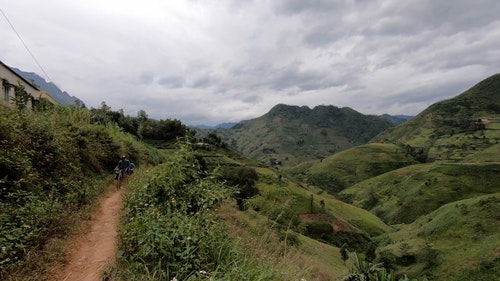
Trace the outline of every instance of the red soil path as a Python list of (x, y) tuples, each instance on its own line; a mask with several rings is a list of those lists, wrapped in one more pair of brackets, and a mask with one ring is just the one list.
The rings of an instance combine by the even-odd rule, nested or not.
[(98, 281), (103, 269), (109, 264), (113, 264), (115, 260), (117, 248), (117, 237), (116, 224), (120, 216), (120, 212), (122, 205), (122, 189), (118, 191), (110, 188), (111, 191), (102, 199), (99, 206), (88, 223), (87, 227), (83, 229), (81, 234), (76, 237), (72, 243), (67, 254), (68, 258), (65, 264), (61, 268), (55, 269), (51, 280), (64, 281)]

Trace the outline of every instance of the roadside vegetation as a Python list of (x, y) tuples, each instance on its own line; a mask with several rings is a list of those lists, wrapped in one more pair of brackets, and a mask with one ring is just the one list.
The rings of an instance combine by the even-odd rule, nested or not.
[(105, 273), (112, 278), (123, 280), (199, 280), (203, 279), (222, 280), (276, 280), (277, 273), (268, 264), (248, 257), (245, 251), (241, 250), (235, 241), (227, 238), (227, 223), (219, 218), (218, 211), (222, 203), (231, 197), (235, 190), (224, 185), (216, 171), (207, 171), (196, 158), (189, 142), (182, 142), (177, 150), (169, 156), (166, 163), (148, 172), (148, 175), (130, 185), (124, 203), (124, 214), (120, 231), (120, 257), (118, 267)]
[(15, 108), (0, 107), (0, 206), (0, 280), (41, 280), (51, 264), (64, 258), (62, 254), (65, 239), (76, 231), (80, 221), (87, 219), (98, 198), (106, 191), (113, 178), (113, 169), (120, 155), (127, 155), (138, 166), (156, 165), (164, 161), (158, 150), (144, 143), (139, 142), (132, 136), (123, 132), (115, 123), (93, 122), (96, 116), (92, 110), (75, 107), (62, 107), (40, 104), (31, 109), (27, 106), (27, 100), (18, 100)]

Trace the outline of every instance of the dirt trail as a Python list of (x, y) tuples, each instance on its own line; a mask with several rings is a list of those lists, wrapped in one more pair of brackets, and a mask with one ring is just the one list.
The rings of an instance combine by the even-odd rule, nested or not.
[(98, 281), (103, 268), (108, 264), (114, 263), (117, 249), (117, 234), (115, 226), (119, 218), (122, 204), (122, 193), (123, 189), (119, 191), (110, 188), (111, 191), (103, 198), (97, 210), (92, 215), (92, 220), (88, 224), (86, 228), (82, 230), (82, 234), (78, 235), (70, 245), (67, 262), (58, 270), (53, 274), (53, 280), (64, 281)]

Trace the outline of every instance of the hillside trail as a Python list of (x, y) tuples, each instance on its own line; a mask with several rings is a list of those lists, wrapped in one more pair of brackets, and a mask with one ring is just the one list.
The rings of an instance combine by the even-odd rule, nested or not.
[(117, 247), (117, 236), (116, 225), (119, 219), (121, 213), (123, 188), (119, 190), (110, 186), (108, 193), (104, 197), (96, 209), (92, 214), (92, 219), (82, 227), (82, 232), (71, 241), (67, 255), (67, 259), (65, 263), (62, 267), (55, 269), (50, 280), (65, 281), (98, 281), (103, 270), (106, 266), (115, 262)]

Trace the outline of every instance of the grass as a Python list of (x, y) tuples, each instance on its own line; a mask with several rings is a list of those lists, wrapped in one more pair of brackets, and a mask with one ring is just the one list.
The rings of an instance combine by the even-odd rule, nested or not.
[(227, 204), (220, 208), (221, 215), (228, 224), (230, 229), (229, 236), (238, 241), (241, 246), (252, 258), (263, 261), (271, 265), (273, 269), (282, 274), (276, 280), (301, 280), (302, 278), (306, 280), (336, 280), (345, 274), (347, 270), (341, 259), (339, 248), (321, 243), (313, 239), (297, 234), (293, 234), (298, 236), (298, 243), (295, 242), (287, 244), (287, 240), (279, 236), (275, 229), (273, 229), (274, 225), (269, 219), (253, 211), (240, 212), (235, 210), (234, 206)]
[(71, 215), (68, 214), (64, 222), (60, 222), (63, 227), (64, 232), (61, 232), (58, 236), (50, 238), (45, 242), (42, 248), (35, 251), (30, 251), (26, 253), (23, 263), (18, 266), (11, 269), (8, 276), (5, 280), (14, 281), (26, 281), (51, 280), (50, 271), (59, 267), (64, 263), (66, 257), (65, 254), (71, 246), (72, 238), (80, 232), (86, 221), (90, 219), (92, 212), (94, 212), (100, 197), (107, 189), (110, 185), (112, 180), (112, 176), (93, 181), (93, 185), (99, 187), (89, 203), (76, 210), (71, 210)]
[(371, 143), (373, 144), (362, 145), (340, 152), (320, 161), (312, 162), (285, 170), (290, 174), (305, 184), (313, 184), (333, 194), (341, 191), (346, 188), (369, 178), (406, 166), (417, 163), (417, 162), (407, 155), (403, 149), (393, 144)]
[(370, 205), (369, 210), (378, 216), (385, 222), (390, 224), (403, 223), (411, 223), (420, 216), (431, 212), (444, 204), (471, 197), (500, 191), (496, 176), (500, 168), (500, 164), (449, 164), (432, 163), (411, 166), (393, 171), (365, 181), (341, 192), (339, 196), (359, 207), (369, 206), (366, 198), (374, 197), (375, 204)]
[[(500, 211), (500, 193), (496, 193), (462, 200), (444, 205), (435, 211), (420, 218), (411, 224), (398, 226), (399, 230), (388, 234), (390, 238), (389, 243), (381, 249), (390, 251), (396, 255), (400, 255), (400, 246), (402, 242), (409, 244), (411, 251), (417, 256), (418, 262), (410, 267), (399, 267), (399, 272), (405, 272), (412, 276), (422, 276), (426, 275), (434, 280), (469, 280), (473, 275), (475, 280), (493, 280), (500, 272), (500, 226), (498, 222), (498, 215)], [(437, 256), (434, 260), (434, 266), (425, 266), (425, 256), (422, 251), (427, 243), (436, 252)]]
[[(263, 213), (269, 213), (284, 212), (288, 214), (287, 217), (292, 218), (301, 214), (320, 213), (324, 213), (332, 218), (336, 218), (351, 224), (352, 228), (370, 235), (375, 235), (392, 230), (374, 215), (362, 209), (340, 201), (328, 193), (323, 192), (319, 189), (314, 187), (303, 188), (298, 185), (292, 180), (285, 179), (280, 183), (276, 172), (271, 169), (262, 168), (258, 170), (260, 179), (258, 186), (262, 196), (254, 199), (250, 200), (250, 204), (264, 204), (259, 206)], [(323, 200), (324, 208), (320, 205)], [(312, 211), (311, 208), (311, 197), (312, 199)]]

